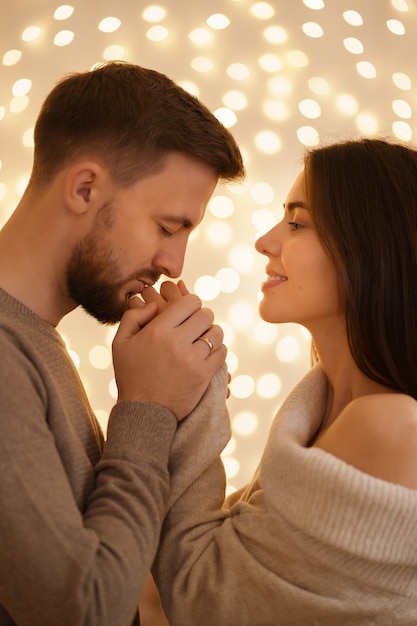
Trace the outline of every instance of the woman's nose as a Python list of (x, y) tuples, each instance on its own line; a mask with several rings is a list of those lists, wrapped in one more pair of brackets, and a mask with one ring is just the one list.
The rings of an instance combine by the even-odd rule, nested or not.
[(262, 235), (256, 240), (255, 244), (255, 248), (258, 252), (267, 256), (272, 255), (278, 254), (279, 243), (277, 237), (277, 224), (271, 229)]

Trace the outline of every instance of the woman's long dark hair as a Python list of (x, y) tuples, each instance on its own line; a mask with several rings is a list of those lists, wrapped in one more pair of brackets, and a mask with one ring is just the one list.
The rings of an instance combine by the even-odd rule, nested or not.
[(313, 219), (321, 242), (335, 263), (339, 279), (341, 304), (345, 312), (349, 345), (355, 361), (362, 372), (372, 380), (417, 398), (417, 150), (407, 146), (378, 139), (354, 140), (313, 149), (305, 156), (305, 169), (307, 192)]

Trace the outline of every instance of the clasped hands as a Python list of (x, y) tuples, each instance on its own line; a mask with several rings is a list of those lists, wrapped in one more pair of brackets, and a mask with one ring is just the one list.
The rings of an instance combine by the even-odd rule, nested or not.
[(140, 296), (129, 299), (129, 307), (123, 316), (113, 342), (113, 360), (118, 391), (118, 401), (129, 400), (158, 404), (171, 410), (179, 421), (190, 413), (203, 395), (213, 375), (225, 362), (227, 351), (223, 343), (223, 332), (219, 325), (213, 324), (214, 316), (211, 310), (202, 306), (201, 300), (195, 295), (189, 293), (181, 280), (178, 284), (166, 280), (161, 286), (160, 293), (148, 286)]

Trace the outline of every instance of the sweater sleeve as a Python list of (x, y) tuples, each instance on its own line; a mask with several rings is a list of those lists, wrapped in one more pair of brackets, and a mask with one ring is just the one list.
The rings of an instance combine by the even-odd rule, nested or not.
[[(0, 555), (0, 605), (18, 626), (126, 626), (131, 624), (137, 611), (139, 594), (155, 553), (169, 493), (168, 457), (176, 426), (175, 416), (159, 406), (130, 402), (116, 404), (109, 417), (108, 436), (101, 459), (94, 469), (85, 453), (79, 429), (71, 432), (72, 424), (60, 410), (60, 397), (53, 399), (45, 381), (48, 375), (40, 370), (22, 349), (3, 334), (0, 338), (1, 365), (0, 376), (1, 397), (0, 402)], [(81, 511), (68, 477), (72, 471), (86, 491)], [(61, 377), (66, 375), (68, 395), (79, 395), (69, 368)], [(52, 419), (68, 430), (64, 434), (51, 429)], [(88, 421), (85, 411), (78, 419)]]

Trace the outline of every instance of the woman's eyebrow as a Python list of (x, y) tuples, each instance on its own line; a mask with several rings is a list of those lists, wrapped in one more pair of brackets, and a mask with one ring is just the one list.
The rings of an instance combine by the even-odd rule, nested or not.
[(283, 207), (285, 211), (286, 210), (290, 212), (297, 208), (307, 209), (306, 208), (305, 203), (301, 201), (291, 201), (293, 202), (283, 203)]

